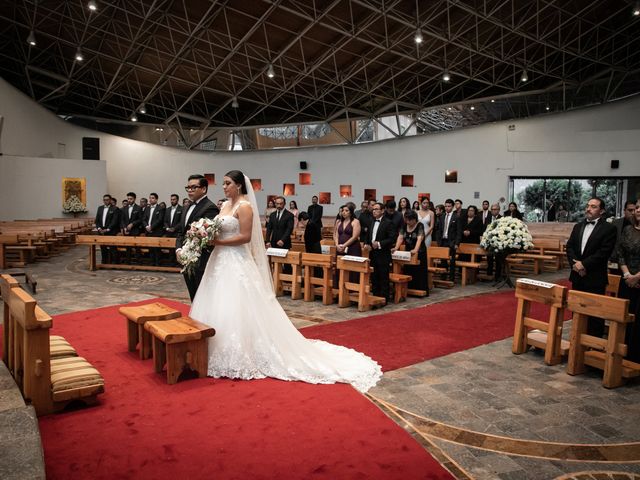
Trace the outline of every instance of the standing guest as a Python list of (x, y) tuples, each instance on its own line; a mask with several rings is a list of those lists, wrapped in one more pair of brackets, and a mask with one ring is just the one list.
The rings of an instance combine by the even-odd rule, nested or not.
[(411, 210), (410, 203), (409, 199), (407, 197), (403, 197), (399, 200), (398, 205), (398, 211), (403, 218), (403, 222), (404, 220), (404, 214), (409, 211)]
[[(612, 222), (616, 229), (616, 245), (609, 261), (613, 263), (618, 263), (618, 249), (620, 240), (622, 236), (622, 233), (625, 227), (632, 224), (633, 222), (636, 206), (635, 202), (631, 201), (626, 201), (624, 208), (624, 213), (623, 217), (617, 219)], [(618, 266), (618, 271), (615, 273), (620, 274), (620, 269)]]
[(427, 248), (431, 246), (432, 240), (432, 236), (435, 224), (435, 214), (430, 208), (430, 203), (427, 198), (423, 198), (420, 205), (420, 209), (417, 213), (418, 221), (423, 225), (424, 231), (424, 244)]
[[(98, 208), (95, 220), (96, 231), (101, 235), (110, 236), (115, 236), (119, 231), (119, 212), (118, 208), (112, 205), (112, 197), (108, 194), (103, 195), (103, 204)], [(102, 263), (115, 263), (115, 255), (117, 251), (116, 247), (101, 246), (101, 251)]]
[(434, 241), (438, 246), (441, 237), (440, 222), (440, 217), (444, 214), (445, 210), (444, 204), (438, 204), (432, 209), (435, 215), (434, 220), (434, 228), (432, 233), (432, 237)]
[(357, 217), (360, 223), (360, 240), (362, 243), (366, 243), (372, 223), (373, 223), (373, 217), (370, 208), (376, 202), (370, 201), (362, 202), (362, 207), (360, 211), (360, 215)]
[(421, 206), (419, 201), (417, 200), (413, 202), (412, 206), (412, 210), (416, 211), (417, 213), (420, 210)]
[(467, 215), (462, 220), (461, 226), (462, 230), (462, 235), (461, 242), (467, 243), (480, 244), (480, 238), (484, 232), (484, 228), (481, 217), (477, 213), (477, 208), (474, 204), (467, 207)]
[(487, 226), (491, 223), (491, 217), (490, 206), (489, 201), (485, 200), (482, 203), (482, 210), (479, 214), (480, 217), (482, 222), (483, 228), (483, 233)]
[(466, 210), (461, 207), (463, 207), (463, 203), (460, 199), (456, 199), (454, 202), (454, 213), (456, 213), (459, 219), (465, 218), (463, 217), (466, 216)]
[(620, 296), (630, 300), (629, 313), (635, 314), (635, 321), (627, 325), (626, 337), (625, 342), (628, 347), (627, 359), (640, 364), (640, 202), (634, 206), (634, 212), (629, 225), (625, 226), (618, 243), (618, 252), (617, 256), (623, 278), (620, 290)]
[[(503, 217), (500, 213), (500, 205), (497, 203), (492, 204), (490, 209), (491, 215), (489, 224), (494, 222)], [(489, 276), (493, 275), (494, 271), (495, 256), (489, 252), (487, 255), (487, 273)], [(495, 280), (498, 281), (501, 274), (501, 272), (496, 271)]]
[[(190, 206), (185, 211), (183, 208), (183, 216), (179, 233), (176, 239), (176, 256), (178, 254), (185, 241), (186, 232), (189, 228), (190, 224), (203, 218), (213, 219), (220, 213), (215, 204), (207, 197), (208, 189), (208, 181), (202, 174), (194, 174), (188, 177), (188, 182), (185, 188), (190, 200)], [(201, 281), (212, 250), (211, 248), (204, 248), (195, 268), (191, 273), (184, 272), (183, 276), (192, 302), (195, 296)]]
[[(111, 199), (111, 203), (115, 210), (114, 211), (114, 215), (116, 219), (116, 223), (117, 227), (116, 229), (118, 234), (122, 232), (121, 227), (122, 222), (121, 218), (122, 212), (120, 208), (118, 206), (118, 200), (112, 196)], [(117, 255), (117, 248), (115, 248), (115, 251)]]
[(395, 230), (394, 235), (394, 241), (404, 222), (404, 218), (396, 209), (396, 202), (393, 200), (388, 200), (385, 205), (385, 217), (390, 220)]
[(221, 210), (223, 205), (226, 200), (225, 198), (221, 198), (223, 199), (219, 199), (216, 203), (216, 205), (219, 210)]
[(112, 196), (111, 197), (111, 205), (117, 208), (118, 206), (118, 200)]
[(289, 211), (293, 214), (294, 218), (294, 231), (296, 231), (298, 226), (298, 214), (300, 213), (298, 209), (297, 204), (295, 201), (291, 200), (289, 204)]
[(559, 204), (558, 207), (556, 215), (557, 222), (564, 223), (568, 221), (568, 211), (566, 210), (565, 209), (563, 204)]
[(128, 205), (128, 201), (127, 199), (123, 199), (121, 203), (121, 208), (119, 209), (120, 213), (119, 212), (120, 228), (120, 234), (124, 235), (125, 233), (124, 222), (125, 210), (127, 209)]
[(318, 197), (314, 195), (311, 200), (312, 204), (308, 206), (307, 213), (309, 214), (311, 223), (315, 223), (320, 229), (322, 231), (323, 206), (318, 203)]
[(428, 291), (428, 285), (427, 250), (424, 242), (425, 236), (425, 230), (423, 224), (418, 221), (418, 214), (414, 211), (410, 210), (405, 215), (405, 222), (397, 238), (395, 246), (392, 250), (392, 253), (399, 249), (404, 244), (405, 250), (411, 252), (412, 255), (417, 254), (419, 261), (419, 265), (404, 265), (404, 273), (411, 275), (412, 279), (409, 283), (408, 288), (418, 290)]
[(368, 201), (365, 201), (361, 202), (361, 207), (360, 209), (355, 211), (355, 217), (359, 219), (360, 218), (360, 214), (364, 211), (368, 211), (369, 207), (369, 203)]
[(139, 202), (139, 204), (142, 214), (142, 218), (144, 219), (148, 206), (148, 199), (143, 197), (142, 197)]
[(294, 223), (293, 216), (285, 207), (286, 203), (286, 199), (279, 195), (275, 200), (275, 211), (271, 213), (267, 227), (266, 234), (267, 243), (266, 241), (267, 248), (271, 247), (291, 249), (291, 235), (293, 231), (293, 227)]
[[(165, 211), (158, 203), (158, 197), (157, 193), (151, 193), (149, 196), (149, 204), (144, 215), (145, 232), (147, 236), (154, 237), (158, 237), (162, 236), (164, 228), (164, 217)], [(153, 247), (155, 248), (150, 248), (150, 253), (151, 261), (154, 266), (158, 266), (159, 254), (159, 248)]]
[(553, 202), (554, 201), (548, 200), (547, 219), (548, 222), (555, 222), (556, 220), (556, 208)]
[(340, 219), (337, 220), (334, 229), (334, 244), (336, 245), (337, 255), (346, 255), (361, 256), (362, 253), (359, 239), (361, 230), (360, 221), (355, 218), (353, 204), (348, 204), (341, 207), (340, 212)]
[[(305, 252), (320, 254), (322, 253), (321, 246), (321, 233), (316, 224), (311, 223), (308, 213), (303, 211), (298, 214), (298, 227), (304, 231), (303, 236), (305, 247)], [(319, 269), (320, 273), (323, 270)]]
[(189, 208), (192, 204), (192, 203), (189, 198), (184, 198), (182, 204), (183, 208), (183, 212), (184, 212), (189, 209)]
[[(585, 212), (585, 221), (577, 223), (574, 227), (566, 246), (567, 258), (571, 269), (570, 279), (573, 289), (580, 291), (598, 294), (604, 294), (608, 280), (608, 273), (607, 268), (609, 259), (616, 243), (616, 230), (614, 226), (607, 222), (602, 217), (605, 211), (605, 205), (602, 199), (595, 197), (588, 201)], [(604, 330), (604, 323), (601, 319), (589, 318), (587, 334), (602, 337)]]
[(163, 211), (166, 210), (167, 206), (165, 202), (163, 201), (158, 203), (159, 206)]
[(440, 222), (438, 227), (441, 233), (439, 241), (440, 246), (449, 248), (449, 278), (451, 282), (455, 282), (455, 266), (456, 250), (460, 242), (462, 231), (460, 227), (461, 222), (458, 216), (454, 211), (454, 201), (448, 198), (445, 202), (445, 212), (440, 218)]
[(123, 211), (122, 223), (123, 225), (125, 235), (135, 236), (140, 234), (143, 229), (143, 220), (141, 207), (135, 203), (136, 201), (136, 194), (130, 191), (127, 195), (127, 206)]
[(274, 200), (269, 199), (267, 203), (267, 206), (264, 213), (265, 217), (265, 227), (268, 227), (271, 215), (273, 213), (276, 211), (276, 206)]
[(164, 235), (168, 237), (177, 237), (180, 228), (183, 210), (183, 207), (179, 203), (179, 196), (173, 193), (170, 197), (170, 207), (165, 210), (164, 223)]
[(384, 297), (388, 302), (389, 296), (389, 278), (391, 258), (391, 249), (397, 236), (394, 225), (384, 216), (384, 206), (380, 203), (375, 203), (372, 209), (372, 213), (374, 220), (365, 247), (369, 252), (369, 257), (374, 270), (371, 276), (372, 288), (373, 295)]
[(514, 202), (510, 202), (507, 211), (505, 211), (504, 216), (505, 217), (509, 217), (516, 218), (520, 220), (523, 220), (523, 215), (519, 210), (517, 204)]

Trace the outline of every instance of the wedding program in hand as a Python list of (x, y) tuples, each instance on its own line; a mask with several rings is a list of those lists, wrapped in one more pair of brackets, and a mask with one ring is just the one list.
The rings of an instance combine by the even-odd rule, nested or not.
[(213, 242), (215, 246), (192, 304), (190, 317), (216, 328), (216, 335), (209, 339), (208, 375), (216, 378), (253, 379), (269, 377), (291, 381), (302, 381), (316, 384), (349, 383), (364, 393), (377, 383), (382, 374), (380, 366), (370, 358), (357, 351), (318, 340), (307, 340), (293, 325), (275, 297), (268, 261), (263, 241), (258, 208), (250, 181), (241, 171), (233, 170), (224, 177), (223, 188), (227, 199), (217, 217), (220, 222), (219, 232)]

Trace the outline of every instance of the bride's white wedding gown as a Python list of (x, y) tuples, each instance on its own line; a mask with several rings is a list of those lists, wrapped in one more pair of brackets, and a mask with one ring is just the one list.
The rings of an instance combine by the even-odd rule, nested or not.
[[(254, 379), (269, 377), (292, 381), (302, 381), (315, 384), (348, 383), (363, 392), (374, 386), (382, 375), (380, 366), (367, 356), (349, 348), (334, 345), (323, 341), (306, 339), (293, 325), (277, 300), (270, 285), (266, 285), (252, 256), (249, 243), (236, 246), (216, 246), (209, 260), (190, 312), (191, 317), (215, 328), (216, 334), (209, 341), (208, 375), (215, 378)], [(239, 220), (231, 215), (217, 216), (222, 223), (219, 238), (228, 238), (239, 234)]]

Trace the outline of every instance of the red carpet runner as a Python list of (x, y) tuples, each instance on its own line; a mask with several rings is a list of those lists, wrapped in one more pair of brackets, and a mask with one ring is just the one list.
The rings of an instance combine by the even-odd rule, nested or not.
[[(126, 352), (125, 323), (115, 306), (54, 317), (53, 333), (64, 335), (76, 349), (99, 369), (105, 378), (106, 390), (98, 406), (40, 418), (40, 425), (48, 479), (272, 479), (322, 478), (403, 479), (443, 479), (451, 477), (419, 444), (364, 397), (348, 385), (314, 385), (273, 380), (239, 381), (205, 379), (189, 380), (169, 387), (162, 375), (154, 373), (151, 360), (139, 361), (137, 354)], [(392, 357), (388, 333), (396, 327), (390, 319), (384, 336), (377, 339), (386, 346), (374, 350)], [(406, 330), (393, 337), (407, 339), (413, 333)], [(396, 349), (413, 348), (404, 343), (396, 344)], [(434, 349), (438, 340), (424, 343)], [(332, 331), (340, 325), (322, 327)]]

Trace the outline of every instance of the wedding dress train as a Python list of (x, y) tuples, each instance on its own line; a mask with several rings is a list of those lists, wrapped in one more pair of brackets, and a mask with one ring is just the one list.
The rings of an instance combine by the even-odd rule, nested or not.
[[(307, 340), (293, 325), (275, 297), (271, 284), (266, 284), (253, 257), (248, 243), (236, 246), (217, 245), (209, 260), (190, 312), (191, 317), (215, 328), (216, 334), (209, 341), (208, 375), (216, 378), (253, 379), (271, 377), (283, 380), (300, 381), (317, 384), (349, 383), (364, 393), (377, 383), (382, 374), (380, 366), (374, 361), (360, 352), (318, 340)], [(217, 216), (221, 223), (220, 238), (232, 237), (239, 234), (239, 220), (233, 215)]]

